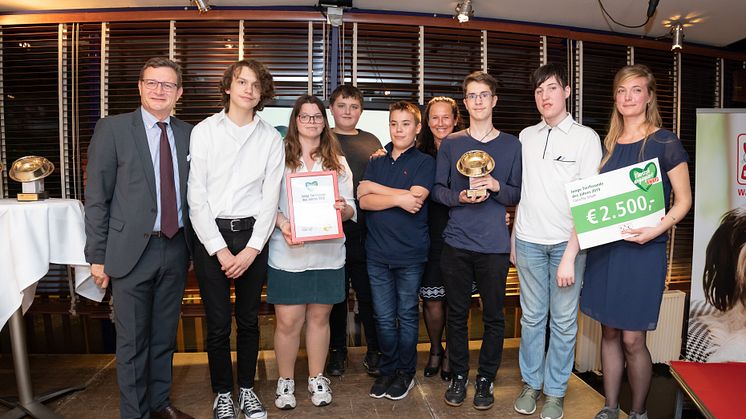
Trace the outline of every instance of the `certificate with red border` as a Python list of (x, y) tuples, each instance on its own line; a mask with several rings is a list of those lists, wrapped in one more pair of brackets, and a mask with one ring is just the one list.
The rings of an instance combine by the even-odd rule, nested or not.
[(337, 173), (333, 171), (324, 171), (320, 172), (313, 172), (291, 173), (286, 176), (286, 184), (289, 216), (293, 241), (301, 242), (332, 239), (344, 237), (342, 226), (341, 213), (334, 208), (335, 201), (339, 196), (337, 180)]

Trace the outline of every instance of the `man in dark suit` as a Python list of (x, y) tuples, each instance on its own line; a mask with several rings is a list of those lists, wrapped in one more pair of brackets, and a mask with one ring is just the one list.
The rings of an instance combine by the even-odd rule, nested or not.
[(170, 115), (182, 92), (181, 66), (166, 58), (151, 58), (142, 68), (138, 83), (142, 106), (131, 113), (103, 118), (97, 123), (89, 149), (85, 198), (86, 259), (91, 265), (91, 272), (96, 283), (104, 289), (111, 282), (116, 330), (117, 379), (120, 390), (120, 418), (192, 418), (171, 405), (169, 398), (172, 380), (172, 361), (179, 316), (189, 260), (189, 218), (186, 198), (189, 142), (192, 126)]

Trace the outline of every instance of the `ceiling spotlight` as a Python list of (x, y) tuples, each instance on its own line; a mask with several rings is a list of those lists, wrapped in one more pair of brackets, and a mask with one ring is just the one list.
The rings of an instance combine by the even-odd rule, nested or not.
[(702, 23), (706, 18), (695, 13), (690, 13), (686, 15), (675, 15), (662, 21), (664, 27), (669, 28), (670, 36), (672, 40), (671, 50), (675, 52), (683, 49), (684, 32), (685, 28), (689, 28), (695, 25)]
[(683, 26), (681, 23), (677, 23), (671, 27), (671, 31), (672, 41), (671, 51), (680, 51), (683, 47), (683, 41), (684, 35), (683, 30)]
[(191, 0), (191, 2), (195, 4), (200, 13), (204, 13), (208, 12), (211, 8), (209, 4), (209, 0)]
[(474, 10), (472, 6), (472, 0), (461, 0), (457, 5), (455, 9), (456, 14), (455, 14), (454, 18), (458, 20), (460, 24), (463, 23), (468, 22), (470, 18), (474, 16)]

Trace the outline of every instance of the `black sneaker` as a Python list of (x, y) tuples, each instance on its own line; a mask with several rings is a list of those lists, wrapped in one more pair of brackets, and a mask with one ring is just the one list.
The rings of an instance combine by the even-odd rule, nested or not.
[(238, 408), (245, 419), (267, 419), (267, 411), (258, 397), (252, 388), (247, 388), (241, 387), (238, 403)]
[(214, 401), (213, 410), (213, 419), (238, 419), (238, 412), (233, 402), (231, 392), (225, 393), (218, 393)]
[(391, 400), (400, 400), (406, 397), (409, 391), (413, 388), (414, 384), (413, 376), (409, 374), (401, 373), (397, 373), (397, 374), (386, 392), (385, 397)]
[(372, 352), (367, 352), (365, 357), (363, 361), (363, 366), (365, 367), (368, 374), (373, 377), (380, 377), (380, 370), (378, 366), (380, 359), (381, 354), (376, 351)]
[(391, 376), (379, 376), (375, 381), (370, 391), (369, 395), (374, 398), (378, 399), (382, 398), (386, 395), (387, 391), (396, 377), (395, 375)]
[(445, 393), (445, 401), (448, 405), (457, 407), (462, 405), (465, 399), (466, 393), (466, 388), (468, 384), (468, 376), (454, 373), (450, 383)]
[(486, 410), (491, 408), (494, 404), (493, 387), (493, 381), (485, 377), (478, 375), (475, 384), (475, 393), (473, 403), (475, 409), (482, 410)]
[(346, 369), (347, 357), (347, 353), (346, 349), (330, 349), (329, 360), (326, 367), (327, 375), (332, 376), (342, 376)]

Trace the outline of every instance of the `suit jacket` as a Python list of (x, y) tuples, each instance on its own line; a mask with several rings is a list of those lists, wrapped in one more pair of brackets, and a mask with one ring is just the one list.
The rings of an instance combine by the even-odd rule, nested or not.
[[(141, 112), (139, 107), (135, 112), (102, 118), (98, 121), (88, 150), (87, 179), (85, 191), (85, 221), (86, 239), (85, 252), (86, 260), (92, 264), (104, 264), (106, 273), (112, 277), (122, 277), (128, 274), (139, 260), (150, 238), (157, 214), (156, 179)], [(170, 123), (176, 145), (183, 221), (185, 229), (183, 236), (191, 249), (187, 196), (187, 180), (189, 169), (188, 156), (190, 136), (192, 125), (171, 116)]]

